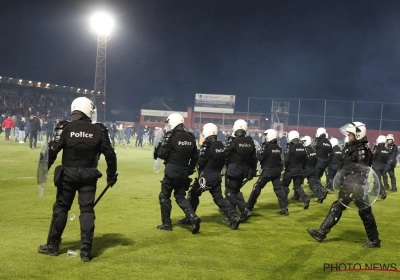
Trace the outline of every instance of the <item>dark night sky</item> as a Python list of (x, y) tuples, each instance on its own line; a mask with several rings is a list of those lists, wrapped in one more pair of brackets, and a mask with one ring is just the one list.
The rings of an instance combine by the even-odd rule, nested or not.
[(195, 93), (236, 94), (238, 102), (236, 109), (247, 111), (247, 97), (290, 98), (310, 98), (399, 102), (400, 74), (400, 1), (339, 1), (229, 0), (163, 0), (99, 1), (26, 1), (1, 0), (0, 5), (0, 75), (41, 81), (64, 85), (93, 88), (94, 81), (96, 50), (96, 40), (89, 32), (89, 16), (98, 7), (105, 8), (113, 14), (117, 24), (114, 37), (109, 41), (107, 48), (107, 98), (113, 100), (114, 106), (136, 109), (151, 101), (152, 96), (162, 96), (175, 99), (182, 109), (192, 105)]

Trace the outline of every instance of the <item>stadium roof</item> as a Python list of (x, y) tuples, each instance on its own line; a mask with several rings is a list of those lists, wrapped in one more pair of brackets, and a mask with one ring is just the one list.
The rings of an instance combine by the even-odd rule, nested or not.
[(171, 99), (166, 100), (165, 101), (163, 97), (153, 97), (153, 99), (150, 103), (143, 105), (142, 104), (142, 109), (156, 110), (167, 111), (183, 111), (180, 107), (175, 104)]
[[(50, 90), (48, 89), (64, 92), (83, 94), (94, 94), (93, 90), (75, 87), (60, 85), (48, 83), (37, 81), (23, 79), (15, 78), (0, 76), (0, 85), (3, 84), (9, 86), (16, 86), (26, 88), (34, 88), (46, 90)], [(97, 96), (101, 95), (100, 91), (99, 93), (98, 91)]]

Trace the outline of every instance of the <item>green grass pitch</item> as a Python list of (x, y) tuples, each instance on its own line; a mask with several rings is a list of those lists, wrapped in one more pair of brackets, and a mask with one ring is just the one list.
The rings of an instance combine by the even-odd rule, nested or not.
[[(38, 254), (37, 247), (46, 241), (56, 190), (52, 182), (54, 167), (60, 163), (61, 153), (49, 172), (49, 181), (44, 198), (39, 200), (36, 179), (36, 170), (41, 145), (35, 150), (30, 150), (27, 144), (5, 142), (3, 133), (0, 139), (0, 279), (245, 279), (398, 279), (400, 273), (377, 271), (331, 272), (327, 265), (352, 264), (383, 266), (390, 264), (392, 269), (400, 270), (400, 193), (389, 193), (386, 200), (379, 199), (373, 206), (382, 245), (380, 249), (367, 249), (362, 247), (367, 237), (357, 211), (347, 210), (324, 242), (319, 243), (308, 235), (306, 227), (318, 228), (336, 197), (331, 193), (322, 205), (313, 198), (309, 210), (303, 210), (301, 202), (289, 201), (290, 216), (277, 216), (278, 204), (270, 183), (264, 188), (249, 221), (240, 225), (239, 229), (234, 231), (221, 221), (223, 217), (207, 192), (200, 197), (201, 202), (197, 213), (202, 219), (200, 233), (192, 235), (189, 226), (178, 225), (177, 220), (183, 217), (183, 213), (172, 198), (172, 208), (173, 232), (157, 231), (156, 226), (161, 223), (158, 196), (163, 173), (155, 174), (152, 169), (152, 147), (137, 148), (130, 146), (116, 146), (119, 177), (117, 184), (107, 192), (96, 207), (96, 227), (92, 253), (95, 257), (90, 263), (82, 263), (79, 258), (68, 257), (66, 253), (68, 249), (79, 251), (80, 236), (79, 223), (79, 209), (76, 200), (69, 214), (76, 214), (75, 220), (68, 222), (64, 233), (59, 256), (54, 257)], [(246, 200), (256, 179), (242, 187)], [(104, 176), (98, 182), (97, 197), (107, 184)], [(105, 162), (102, 156), (99, 168), (105, 175)], [(399, 168), (396, 168), (397, 177), (400, 178)]]

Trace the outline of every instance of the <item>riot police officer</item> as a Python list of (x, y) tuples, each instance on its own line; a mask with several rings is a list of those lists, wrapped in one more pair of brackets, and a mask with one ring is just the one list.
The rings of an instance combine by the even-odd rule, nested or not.
[(377, 175), (379, 179), (379, 184), (375, 184), (372, 191), (371, 195), (376, 196), (377, 194), (378, 189), (382, 199), (385, 199), (387, 195), (386, 194), (384, 186), (382, 182), (382, 176), (383, 172), (385, 169), (389, 160), (389, 155), (390, 151), (389, 150), (385, 145), (386, 141), (387, 141), (385, 136), (384, 135), (380, 135), (377, 139), (376, 144), (377, 144), (374, 148), (372, 152), (373, 154), (373, 159), (372, 168), (375, 172)]
[(316, 169), (316, 176), (320, 181), (325, 170), (331, 161), (333, 156), (332, 150), (332, 146), (330, 142), (327, 138), (327, 133), (325, 128), (321, 127), (317, 129), (316, 136), (316, 140), (315, 138), (316, 143), (315, 147), (317, 160)]
[(395, 192), (397, 192), (396, 179), (394, 169), (396, 166), (397, 160), (398, 148), (396, 144), (394, 142), (394, 138), (392, 134), (388, 134), (386, 138), (387, 140), (387, 147), (389, 151), (389, 159), (385, 169), (383, 172), (383, 182), (386, 190), (390, 189), (389, 188), (387, 172), (389, 174), (391, 182), (391, 187), (392, 187), (390, 191)]
[(317, 163), (316, 153), (314, 149), (311, 144), (311, 136), (304, 136), (301, 140), (306, 150), (307, 156), (307, 162), (305, 167), (303, 171), (303, 176), (308, 179), (308, 184), (314, 195), (314, 196), (318, 198), (318, 203), (323, 203), (323, 202), (327, 195), (328, 191), (322, 187), (320, 180), (316, 176), (316, 172), (315, 167)]
[[(234, 230), (238, 228), (240, 221), (235, 210), (231, 205), (227, 199), (222, 196), (221, 184), (222, 182), (221, 171), (225, 164), (224, 144), (221, 141), (217, 140), (218, 130), (217, 126), (211, 122), (204, 125), (202, 134), (205, 140), (200, 148), (200, 152), (198, 164), (199, 170), (199, 177), (192, 186), (190, 191), (188, 193), (188, 199), (194, 211), (196, 211), (199, 204), (200, 203), (199, 198), (204, 191), (209, 191), (212, 196), (215, 203), (219, 208), (228, 218), (230, 222), (230, 228)], [(178, 221), (179, 224), (190, 224), (190, 220), (186, 217)]]
[(333, 191), (333, 180), (337, 172), (338, 164), (342, 158), (342, 150), (339, 146), (338, 140), (337, 138), (333, 138), (329, 141), (331, 142), (333, 155), (332, 159), (328, 166), (327, 171), (327, 182), (326, 189)]
[(261, 191), (268, 182), (272, 182), (274, 191), (278, 199), (280, 210), (276, 214), (285, 215), (290, 215), (287, 206), (288, 203), (286, 194), (283, 189), (280, 177), (283, 166), (281, 155), (282, 150), (277, 141), (278, 134), (276, 130), (272, 129), (269, 129), (264, 132), (261, 148), (257, 153), (257, 158), (261, 165), (262, 171), (257, 181), (253, 186), (253, 188), (247, 203), (247, 208), (251, 211), (256, 203)]
[[(352, 122), (345, 126), (344, 130), (348, 133), (349, 139), (349, 143), (344, 150), (343, 157), (338, 169), (338, 173), (343, 168), (351, 166), (355, 163), (366, 166), (371, 166), (372, 162), (372, 154), (367, 145), (368, 142), (366, 134), (366, 128), (364, 124), (360, 122)], [(353, 200), (353, 192), (349, 196), (344, 192), (339, 192), (339, 199), (334, 202), (333, 203), (329, 212), (325, 219), (317, 230), (307, 228), (307, 232), (314, 238), (321, 243), (324, 240), (331, 229), (340, 219), (343, 211)], [(378, 238), (379, 234), (377, 228), (371, 205), (365, 208), (365, 202), (355, 199), (354, 202), (359, 209), (359, 215), (364, 225), (369, 241), (364, 244), (363, 247), (371, 248), (380, 247), (381, 240)], [(361, 199), (364, 195), (361, 185), (365, 182), (365, 174), (361, 173), (351, 173), (350, 176), (346, 176), (342, 179), (352, 181), (348, 184), (354, 185), (354, 182), (359, 182), (361, 193)]]
[(247, 220), (251, 215), (251, 211), (248, 209), (242, 193), (240, 192), (245, 178), (251, 180), (256, 174), (257, 163), (256, 150), (254, 142), (251, 137), (246, 136), (248, 128), (246, 121), (239, 119), (235, 121), (233, 128), (233, 135), (228, 138), (225, 145), (225, 162), (227, 166), (225, 186), (225, 196), (231, 204), (234, 209), (238, 208), (241, 212), (240, 221), (243, 222)]
[(304, 204), (304, 209), (309, 209), (310, 200), (304, 191), (301, 185), (303, 181), (303, 169), (305, 168), (307, 161), (307, 153), (305, 148), (300, 141), (300, 137), (298, 131), (290, 131), (288, 134), (288, 143), (285, 149), (284, 158), (285, 172), (283, 176), (282, 183), (286, 196), (289, 194), (289, 185), (293, 179), (293, 188), (295, 192), (297, 192), (302, 199)]
[(107, 165), (107, 184), (111, 187), (117, 182), (117, 162), (116, 155), (110, 140), (107, 128), (103, 124), (96, 123), (96, 113), (95, 106), (91, 100), (85, 97), (79, 97), (74, 100), (71, 105), (71, 121), (62, 121), (56, 125), (53, 135), (53, 138), (49, 144), (48, 151), (49, 156), (48, 163), (49, 169), (56, 159), (58, 153), (63, 149), (62, 161), (62, 165), (56, 167), (54, 174), (54, 182), (57, 187), (56, 201), (53, 207), (53, 213), (48, 236), (47, 243), (38, 247), (38, 253), (54, 256), (59, 255), (59, 248), (61, 241), (61, 237), (67, 222), (67, 217), (75, 196), (76, 191), (78, 191), (78, 201), (80, 208), (80, 218), (81, 238), (80, 255), (82, 261), (90, 261), (92, 257), (91, 251), (94, 232), (95, 213), (93, 208), (97, 181), (102, 175), (97, 168), (100, 153), (104, 154)]
[(195, 213), (190, 203), (185, 197), (190, 184), (189, 176), (193, 173), (198, 161), (198, 153), (195, 138), (193, 134), (185, 131), (184, 120), (182, 116), (178, 113), (172, 113), (166, 120), (166, 125), (168, 132), (166, 133), (162, 142), (160, 142), (154, 153), (154, 159), (158, 158), (163, 159), (165, 164), (164, 177), (161, 186), (161, 191), (159, 195), (159, 199), (161, 211), (162, 224), (157, 226), (157, 229), (162, 230), (172, 231), (172, 225), (170, 217), (172, 207), (170, 198), (173, 190), (175, 199), (179, 207), (182, 209), (192, 225), (192, 234), (199, 232), (201, 219)]

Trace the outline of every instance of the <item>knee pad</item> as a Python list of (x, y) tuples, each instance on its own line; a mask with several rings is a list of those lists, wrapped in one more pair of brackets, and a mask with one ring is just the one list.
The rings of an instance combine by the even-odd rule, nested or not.
[(170, 201), (170, 197), (168, 197), (168, 195), (162, 192), (159, 194), (159, 199), (160, 203), (162, 203)]

